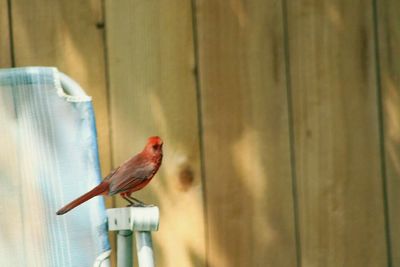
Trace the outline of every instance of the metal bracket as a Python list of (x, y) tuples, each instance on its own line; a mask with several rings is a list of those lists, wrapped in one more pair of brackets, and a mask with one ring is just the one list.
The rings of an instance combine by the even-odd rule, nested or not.
[(110, 231), (128, 230), (135, 231), (157, 231), (159, 226), (159, 209), (155, 206), (150, 207), (133, 207), (119, 208), (107, 209), (108, 221), (108, 226)]
[(159, 209), (155, 206), (151, 207), (132, 207), (108, 209), (107, 211), (109, 231), (118, 231), (117, 240), (118, 247), (117, 256), (117, 267), (131, 267), (133, 263), (132, 252), (132, 231), (135, 231), (136, 243), (138, 254), (139, 267), (155, 267), (154, 256), (151, 237), (151, 231), (157, 231), (159, 226)]

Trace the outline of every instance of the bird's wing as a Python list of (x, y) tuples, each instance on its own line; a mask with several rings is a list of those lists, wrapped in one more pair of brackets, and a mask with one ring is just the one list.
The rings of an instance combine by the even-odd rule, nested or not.
[(122, 166), (118, 166), (118, 167), (111, 171), (104, 179), (106, 181), (110, 179), (120, 168)]
[(131, 177), (129, 178), (122, 181), (122, 182), (111, 186), (110, 189), (109, 194), (112, 195), (128, 191), (130, 191), (145, 181), (147, 180), (145, 179), (140, 179)]
[(109, 179), (110, 183), (110, 187), (109, 194), (112, 195), (133, 189), (140, 184), (146, 180), (154, 171), (154, 164), (146, 162), (140, 162), (138, 161), (133, 164), (122, 165), (116, 173)]

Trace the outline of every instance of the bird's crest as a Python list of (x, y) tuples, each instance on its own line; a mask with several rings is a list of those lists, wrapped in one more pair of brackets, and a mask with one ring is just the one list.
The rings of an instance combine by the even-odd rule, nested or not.
[(162, 145), (163, 143), (162, 139), (159, 137), (157, 136), (153, 136), (148, 138), (148, 143), (151, 144), (157, 144)]

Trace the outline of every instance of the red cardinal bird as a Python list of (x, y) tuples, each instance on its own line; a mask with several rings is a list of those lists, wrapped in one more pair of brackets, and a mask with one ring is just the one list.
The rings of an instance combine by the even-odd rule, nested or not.
[(163, 142), (158, 136), (149, 138), (147, 143), (142, 152), (132, 157), (110, 173), (101, 183), (90, 191), (66, 205), (66, 206), (57, 211), (57, 215), (62, 215), (79, 205), (98, 195), (107, 195), (111, 196), (119, 193), (120, 195), (132, 205), (136, 205), (133, 201), (139, 202), (139, 205), (144, 205), (144, 203), (130, 196), (134, 192), (139, 190), (146, 186), (151, 180), (158, 170), (161, 164), (162, 158), (162, 148)]

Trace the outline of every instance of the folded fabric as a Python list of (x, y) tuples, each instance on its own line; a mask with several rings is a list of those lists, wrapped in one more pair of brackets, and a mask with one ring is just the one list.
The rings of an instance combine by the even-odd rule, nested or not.
[(65, 204), (84, 193), (99, 183), (101, 179), (98, 155), (95, 123), (91, 99), (82, 92), (71, 95), (63, 89), (61, 75), (56, 68), (29, 67), (0, 70), (0, 236), (0, 266), (25, 266), (51, 267), (74, 266), (79, 267), (92, 266), (97, 257), (110, 249), (107, 230), (105, 207), (103, 198), (98, 196), (63, 216), (57, 216), (56, 211)]

